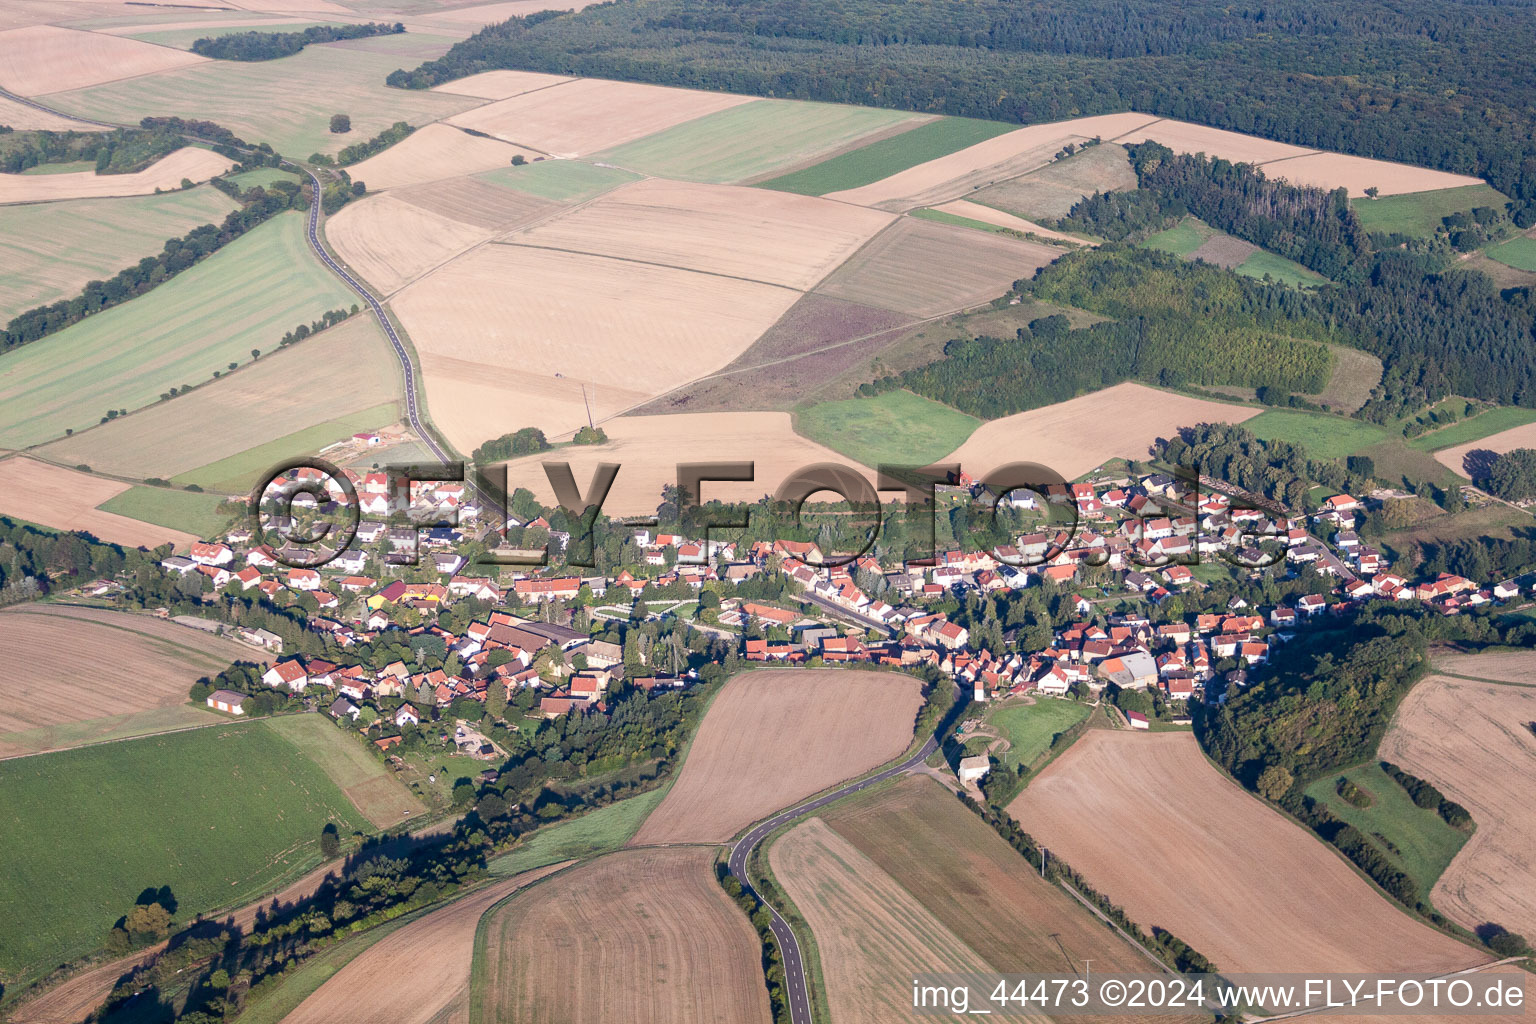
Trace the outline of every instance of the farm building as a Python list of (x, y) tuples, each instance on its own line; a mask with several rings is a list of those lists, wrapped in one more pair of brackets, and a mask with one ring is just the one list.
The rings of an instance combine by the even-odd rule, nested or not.
[(958, 776), (961, 784), (969, 784), (977, 781), (986, 776), (990, 769), (990, 761), (986, 755), (974, 755), (960, 760), (958, 768)]
[(244, 704), (248, 696), (231, 690), (220, 689), (213, 692), (206, 699), (207, 706), (233, 715), (244, 715)]
[(1133, 729), (1148, 730), (1150, 724), (1148, 718), (1144, 714), (1134, 711), (1127, 711), (1125, 714)]

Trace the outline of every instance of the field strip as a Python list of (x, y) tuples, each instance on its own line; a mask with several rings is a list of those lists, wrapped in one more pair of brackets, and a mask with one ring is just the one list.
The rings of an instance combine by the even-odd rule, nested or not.
[(510, 241), (495, 239), (489, 244), (557, 252), (575, 255), (589, 256), (602, 259), (655, 267), (773, 287), (804, 295), (804, 290), (779, 283), (758, 279), (631, 257), (612, 255), (585, 250)]
[(1526, 683), (1468, 675), (1436, 669), (1435, 674), (1468, 681), (1495, 685), (1526, 688), (1536, 688), (1536, 683)]

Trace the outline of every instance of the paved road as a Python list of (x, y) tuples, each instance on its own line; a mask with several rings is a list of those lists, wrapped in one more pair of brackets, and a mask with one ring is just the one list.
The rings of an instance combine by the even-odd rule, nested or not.
[[(843, 787), (807, 803), (796, 806), (756, 825), (731, 849), (728, 865), (730, 872), (749, 890), (757, 894), (748, 877), (747, 864), (752, 854), (767, 836), (789, 822), (814, 810), (920, 765), (939, 748), (936, 739), (931, 735), (920, 750), (907, 760), (878, 774)], [(764, 900), (772, 916), (771, 929), (779, 944), (783, 958), (792, 1024), (812, 1024), (802, 953), (792, 929), (776, 910)]]

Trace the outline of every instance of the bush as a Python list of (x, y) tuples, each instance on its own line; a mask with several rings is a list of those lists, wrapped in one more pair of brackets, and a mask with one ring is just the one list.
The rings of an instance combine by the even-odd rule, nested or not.
[(344, 134), (350, 132), (352, 127), (349, 115), (339, 113), (334, 115), (330, 118), (329, 127), (330, 132), (334, 134)]
[(1347, 778), (1341, 776), (1336, 782), (1336, 791), (1345, 801), (1358, 808), (1364, 809), (1370, 807), (1374, 801), (1370, 793), (1358, 786)]

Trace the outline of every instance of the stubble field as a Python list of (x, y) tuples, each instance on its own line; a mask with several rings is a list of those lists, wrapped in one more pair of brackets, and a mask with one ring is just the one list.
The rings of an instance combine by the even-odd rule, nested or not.
[(188, 146), (171, 153), (141, 171), (125, 174), (97, 174), (92, 171), (55, 174), (0, 174), (0, 204), (34, 203), (78, 199), (138, 196), (179, 189), (184, 179), (199, 183), (224, 172), (234, 165), (234, 161), (205, 149)]
[(607, 1024), (616, 1020), (642, 1024), (770, 1024), (769, 1004), (760, 966), (761, 948), (750, 923), (715, 881), (713, 849), (695, 848), (621, 851), (549, 879), (487, 914), (477, 945), (472, 998), (480, 1020), (514, 1020), (531, 1024)]
[(432, 91), (479, 98), (486, 100), (500, 100), (571, 81), (569, 77), (542, 73), (512, 70), (493, 70), (450, 81), (434, 87)]
[(130, 485), (16, 455), (0, 461), (0, 514), (56, 529), (85, 531), (104, 541), (132, 547), (154, 548), (168, 542), (182, 551), (198, 538), (189, 534), (101, 510), (97, 507), (127, 490)]
[(763, 670), (747, 671), (728, 682), (701, 723), (677, 782), (632, 840), (633, 845), (678, 842), (723, 842), (747, 825), (838, 782), (864, 773), (898, 756), (908, 746), (922, 698), (917, 680), (900, 674), (853, 670)]
[(353, 181), (361, 181), (373, 192), (460, 176), (510, 165), (513, 157), (520, 154), (531, 161), (534, 153), (496, 140), (475, 136), (446, 124), (437, 123), (421, 127), (400, 142), (369, 158), (346, 168)]
[(1478, 453), (1492, 453), (1503, 454), (1516, 449), (1536, 447), (1536, 422), (1524, 424), (1472, 441), (1445, 448), (1434, 453), (1435, 460), (1460, 476), (1470, 478), (1470, 464), (1480, 461)]
[(28, 605), (0, 613), (0, 632), (6, 639), (0, 647), (0, 757), (58, 749), (125, 735), (216, 721), (209, 713), (185, 706), (189, 687), (200, 677), (217, 673), (234, 661), (252, 659), (254, 650), (238, 643), (146, 615), (53, 605)]
[[(1525, 935), (1536, 933), (1536, 855), (1536, 816), (1529, 799), (1536, 781), (1536, 686), (1488, 684), (1434, 674), (1414, 687), (1403, 701), (1382, 744), (1379, 756), (1434, 784), (1442, 793), (1469, 809), (1478, 827), (1429, 893), (1436, 909), (1471, 930), (1491, 922)], [(1527, 652), (1510, 659), (1521, 663), (1515, 673), (1529, 678), (1536, 667), (1536, 656)], [(1449, 672), (1483, 675), (1488, 673), (1466, 671), (1463, 659), (1453, 658), (1438, 663)]]
[(85, 87), (126, 78), (207, 63), (207, 59), (187, 52), (124, 38), (45, 25), (37, 25), (0, 32), (0, 86), (18, 95), (36, 96)]

